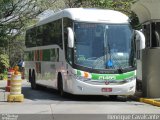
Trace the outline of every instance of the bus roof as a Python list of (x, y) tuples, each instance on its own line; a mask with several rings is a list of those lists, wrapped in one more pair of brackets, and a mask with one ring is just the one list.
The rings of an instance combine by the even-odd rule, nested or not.
[(67, 8), (69, 9), (65, 9), (58, 12), (43, 20), (38, 23), (37, 23), (36, 27), (37, 26), (48, 23), (55, 20), (65, 17), (69, 18), (76, 21), (88, 22), (101, 23), (128, 23), (129, 21), (129, 17), (124, 14), (120, 12), (112, 10), (103, 9), (87, 8)]

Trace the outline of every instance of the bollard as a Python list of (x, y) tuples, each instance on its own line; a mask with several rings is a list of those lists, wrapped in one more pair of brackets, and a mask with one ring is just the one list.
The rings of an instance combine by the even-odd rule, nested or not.
[(8, 72), (8, 77), (6, 89), (6, 92), (10, 92), (10, 82), (12, 74), (14, 74), (14, 70), (13, 69), (9, 69)]
[(9, 93), (7, 101), (10, 102), (22, 102), (24, 100), (24, 96), (22, 93), (21, 95), (22, 85), (21, 73), (17, 71), (15, 71), (11, 78), (10, 85), (11, 85), (10, 88), (10, 95)]

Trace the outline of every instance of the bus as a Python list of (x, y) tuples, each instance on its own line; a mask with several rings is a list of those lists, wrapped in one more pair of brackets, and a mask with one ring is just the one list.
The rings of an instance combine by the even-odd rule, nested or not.
[(27, 30), (26, 33), (25, 43), (26, 47), (25, 54), (25, 74), (27, 75), (33, 89), (36, 89), (38, 85), (53, 88), (59, 91), (60, 95), (65, 95), (65, 93), (80, 95), (101, 95), (115, 97), (118, 95), (132, 95), (135, 93), (136, 83), (136, 69), (135, 32), (130, 25), (130, 21), (128, 17), (122, 13), (117, 11), (104, 9), (74, 8), (69, 8), (60, 11), (41, 21)]

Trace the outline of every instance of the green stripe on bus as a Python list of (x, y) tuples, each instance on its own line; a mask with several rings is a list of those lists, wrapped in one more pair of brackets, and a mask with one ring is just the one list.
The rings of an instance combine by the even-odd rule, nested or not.
[(128, 78), (136, 76), (135, 75), (135, 71), (130, 72), (121, 74), (98, 74), (92, 73), (92, 79), (95, 80), (106, 80), (110, 79), (117, 80), (122, 80)]
[(81, 71), (77, 70), (77, 75), (81, 75)]
[[(91, 73), (91, 79), (94, 80), (121, 80), (126, 79), (131, 77), (135, 77), (136, 76), (135, 72), (136, 73), (135, 71), (130, 71), (132, 72), (129, 72), (121, 74), (101, 74)], [(84, 71), (77, 70), (77, 75), (82, 76), (82, 73), (80, 73)]]

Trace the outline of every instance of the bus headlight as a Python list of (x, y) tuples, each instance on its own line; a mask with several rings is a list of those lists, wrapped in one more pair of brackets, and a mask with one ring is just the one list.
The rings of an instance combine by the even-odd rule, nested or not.
[(79, 76), (75, 75), (76, 80), (85, 81), (92, 80), (90, 78), (86, 78), (82, 76)]

